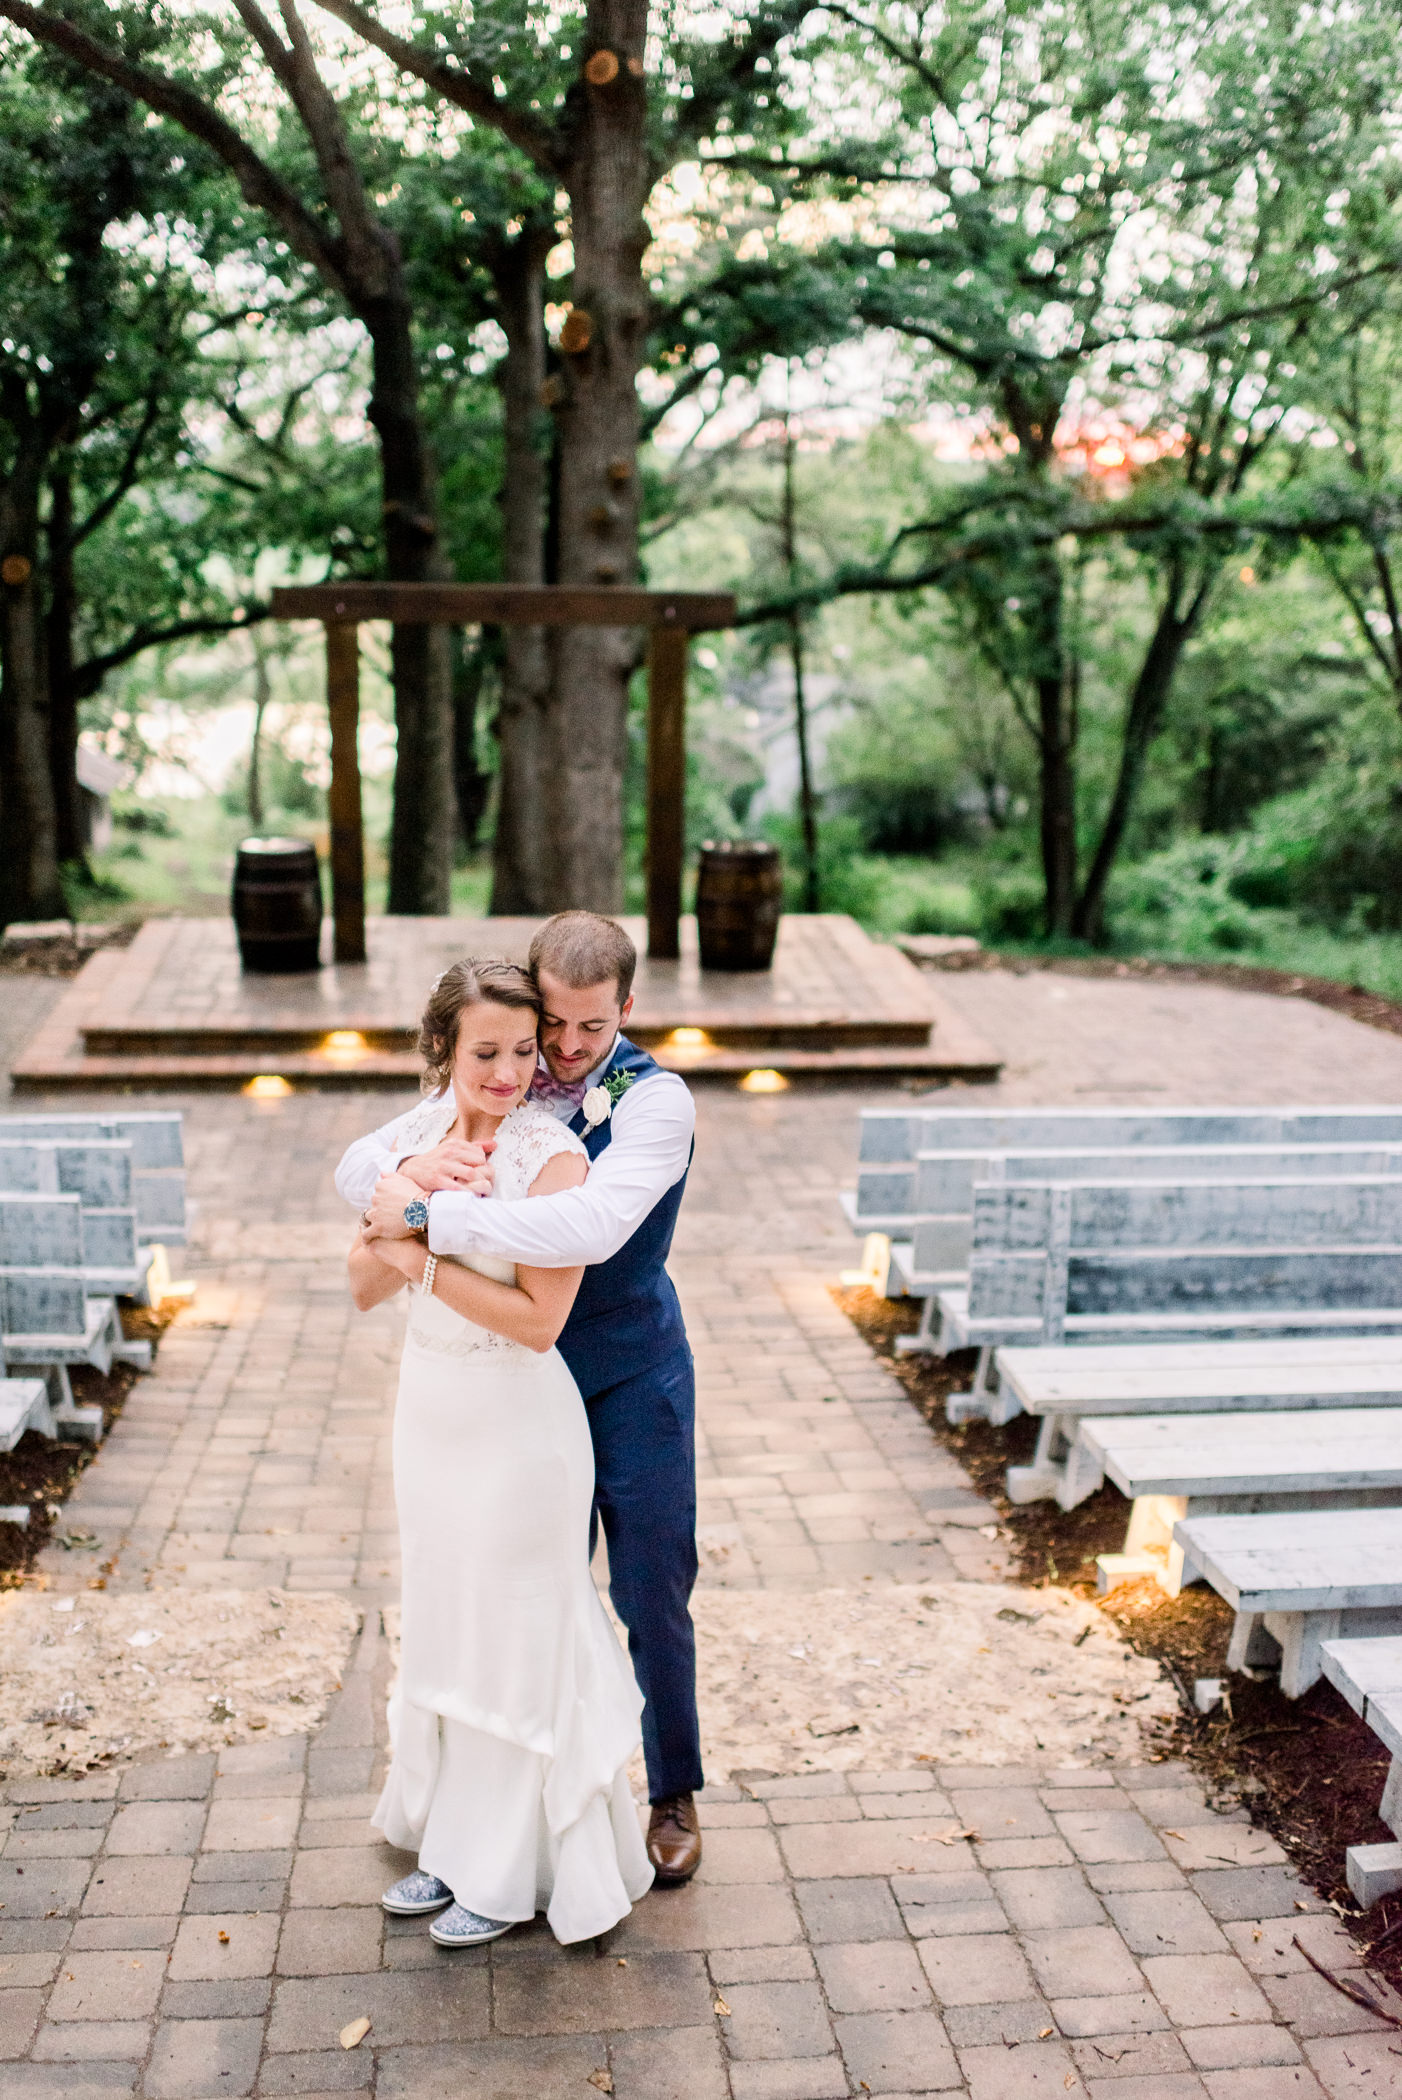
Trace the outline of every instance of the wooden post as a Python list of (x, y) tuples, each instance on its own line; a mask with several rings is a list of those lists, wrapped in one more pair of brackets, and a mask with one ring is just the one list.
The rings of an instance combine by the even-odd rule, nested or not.
[(685, 827), (685, 697), (688, 633), (683, 627), (658, 625), (650, 632), (648, 708), (646, 873), (649, 957), (663, 959), (679, 958)]
[(358, 628), (353, 622), (326, 621), (327, 697), (331, 736), (331, 777), (328, 797), (334, 929), (334, 960), (338, 963), (362, 963), (366, 960), (362, 808), (358, 744)]

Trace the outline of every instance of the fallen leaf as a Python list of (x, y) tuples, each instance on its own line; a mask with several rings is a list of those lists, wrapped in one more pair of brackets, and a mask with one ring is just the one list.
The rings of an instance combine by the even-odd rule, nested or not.
[(1186, 1842), (1181, 1831), (1174, 1829), (1166, 1829), (1164, 1835)]
[(1038, 2039), (1045, 2039), (1051, 2036), (1054, 2031), (1052, 2027), (1047, 2027), (1039, 2031)]
[(719, 2016), (730, 2016), (730, 2008), (724, 1998), (718, 1994), (713, 2005), (713, 2012)]
[(588, 2075), (586, 2082), (592, 2087), (606, 2094), (612, 2094), (615, 2089), (612, 2074), (605, 2068), (599, 2068)]
[(217, 1937), (220, 1944), (230, 1944), (230, 1936), (228, 1932), (221, 1929), (218, 1933)]
[(628, 1958), (618, 1957), (616, 1965), (622, 1968), (626, 1968), (628, 1965)]
[(915, 1834), (910, 1841), (917, 1842), (935, 1842), (948, 1846), (965, 1839), (978, 1841), (979, 1833), (975, 1828), (951, 1826), (947, 1831), (922, 1834)]
[(351, 2050), (358, 2046), (371, 2029), (371, 2020), (365, 2016), (359, 2016), (341, 2029), (339, 2039), (341, 2047), (345, 2050)]

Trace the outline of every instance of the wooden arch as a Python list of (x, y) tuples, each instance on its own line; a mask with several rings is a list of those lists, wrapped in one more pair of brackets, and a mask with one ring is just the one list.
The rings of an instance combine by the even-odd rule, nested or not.
[(279, 619), (318, 618), (325, 628), (331, 748), (329, 804), (335, 961), (349, 963), (366, 959), (362, 806), (358, 746), (359, 690), (358, 624), (371, 618), (398, 624), (645, 627), (649, 632), (646, 859), (648, 954), (659, 959), (678, 958), (684, 847), (686, 665), (690, 635), (734, 624), (736, 605), (730, 594), (666, 592), (615, 586), (584, 587), (493, 584), (347, 582), (275, 589), (270, 614)]

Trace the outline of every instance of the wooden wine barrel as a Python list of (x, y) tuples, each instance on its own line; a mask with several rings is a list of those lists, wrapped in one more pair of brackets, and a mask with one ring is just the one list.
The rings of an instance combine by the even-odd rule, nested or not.
[(775, 846), (759, 842), (737, 841), (704, 844), (699, 862), (695, 902), (702, 969), (734, 972), (764, 970), (771, 966), (782, 907), (783, 877), (780, 856)]
[(275, 837), (242, 840), (237, 849), (232, 894), (232, 907), (243, 968), (249, 972), (282, 973), (313, 971), (318, 967), (323, 900), (315, 845), (303, 840)]

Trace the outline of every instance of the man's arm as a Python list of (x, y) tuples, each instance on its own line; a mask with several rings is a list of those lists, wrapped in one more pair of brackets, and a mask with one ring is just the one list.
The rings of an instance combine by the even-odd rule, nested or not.
[(444, 1255), (486, 1253), (544, 1268), (599, 1264), (618, 1251), (688, 1166), (696, 1113), (689, 1091), (676, 1075), (656, 1074), (636, 1083), (614, 1108), (614, 1132), (606, 1149), (594, 1160), (584, 1187), (549, 1196), (511, 1201), (489, 1201), (449, 1190), (429, 1198), (428, 1242), (432, 1251)]
[(335, 1187), (342, 1198), (358, 1211), (363, 1211), (369, 1203), (380, 1175), (393, 1169), (398, 1163), (397, 1139), (401, 1130), (415, 1110), (411, 1108), (387, 1124), (351, 1144), (344, 1153), (335, 1174)]

